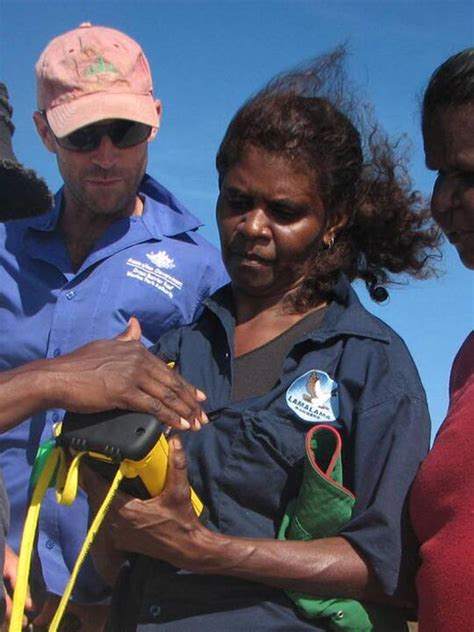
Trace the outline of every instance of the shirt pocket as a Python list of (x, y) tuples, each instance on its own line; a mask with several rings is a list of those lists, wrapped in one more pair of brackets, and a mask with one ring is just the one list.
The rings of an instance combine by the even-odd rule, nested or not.
[(219, 530), (247, 537), (275, 537), (280, 522), (289, 500), (296, 496), (301, 483), (304, 459), (304, 441), (307, 427), (289, 417), (280, 417), (268, 411), (262, 411), (257, 413), (243, 412), (238, 430), (235, 434), (222, 473), (218, 511), (219, 521)]
[(178, 303), (159, 290), (146, 277), (140, 277), (134, 273), (134, 268), (124, 261), (118, 261), (116, 265), (108, 270), (108, 274), (104, 276), (100, 288), (100, 301), (98, 317), (102, 318), (108, 314), (120, 323), (119, 329), (124, 328), (131, 316), (136, 317), (140, 323), (144, 339), (153, 344), (164, 332), (173, 327), (181, 324), (182, 318)]

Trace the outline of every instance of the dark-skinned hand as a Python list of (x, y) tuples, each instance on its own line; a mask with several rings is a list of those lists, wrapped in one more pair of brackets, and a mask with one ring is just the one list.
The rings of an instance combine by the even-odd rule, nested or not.
[(116, 408), (133, 410), (154, 415), (163, 423), (179, 430), (188, 429), (197, 430), (208, 420), (200, 405), (206, 395), (190, 384), (175, 371), (145, 348), (140, 340), (141, 328), (136, 318), (131, 318), (128, 327), (122, 334), (111, 340), (100, 340), (92, 342), (71, 353), (52, 359), (40, 360), (0, 374), (0, 429), (5, 429), (39, 410), (56, 407), (83, 413), (92, 413)]
[[(118, 563), (123, 559), (119, 552), (137, 553), (162, 560), (181, 568), (198, 571), (203, 568), (203, 562), (197, 547), (197, 540), (203, 541), (212, 538), (212, 533), (200, 523), (192, 505), (184, 450), (178, 436), (173, 436), (169, 442), (169, 458), (166, 482), (162, 493), (157, 497), (147, 500), (135, 499), (119, 490), (110, 507), (106, 521), (101, 527), (102, 539), (97, 539), (94, 549), (93, 558), (99, 572), (107, 579), (113, 578)], [(109, 484), (93, 471), (83, 467), (82, 482), (88, 498), (94, 516), (106, 493)]]

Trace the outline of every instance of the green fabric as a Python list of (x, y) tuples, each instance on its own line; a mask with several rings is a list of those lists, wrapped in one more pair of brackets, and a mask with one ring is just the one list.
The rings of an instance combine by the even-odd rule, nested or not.
[[(36, 486), (39, 477), (42, 472), (51, 452), (57, 446), (54, 438), (48, 440), (39, 446), (33, 466), (30, 478), (30, 487), (31, 489)], [(54, 487), (56, 482), (57, 469), (50, 482), (49, 487)]]
[[(289, 503), (278, 534), (279, 539), (309, 540), (336, 536), (345, 524), (350, 520), (356, 498), (349, 490), (343, 487), (343, 478), (341, 454), (341, 438), (336, 429), (330, 426), (320, 425), (312, 428), (306, 436), (306, 457), (302, 484), (297, 498)], [(396, 609), (369, 605), (350, 599), (322, 599), (289, 591), (288, 594), (295, 604), (299, 613), (307, 618), (317, 619), (331, 630), (350, 632), (395, 632), (407, 630), (402, 616)]]

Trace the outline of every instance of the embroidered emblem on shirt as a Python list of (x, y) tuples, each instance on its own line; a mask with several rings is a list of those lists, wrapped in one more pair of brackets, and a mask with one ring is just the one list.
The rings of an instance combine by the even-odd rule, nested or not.
[(173, 259), (166, 253), (167, 252), (163, 250), (156, 253), (151, 252), (145, 255), (153, 264), (159, 268), (166, 269), (171, 269), (175, 268), (175, 263)]
[(149, 263), (130, 257), (127, 261), (127, 277), (132, 278), (151, 286), (168, 296), (172, 300), (174, 297), (174, 292), (182, 290), (183, 282), (170, 274), (162, 270), (162, 268), (169, 269), (175, 268), (175, 262), (164, 250), (157, 253), (148, 253), (146, 256), (150, 262), (154, 263), (154, 267)]
[(309, 422), (324, 421), (322, 422), (335, 421), (339, 416), (339, 405), (338, 386), (336, 382), (330, 378), (328, 374), (322, 371), (316, 370), (310, 370), (295, 380), (287, 390), (286, 397), (287, 405), (302, 419)]

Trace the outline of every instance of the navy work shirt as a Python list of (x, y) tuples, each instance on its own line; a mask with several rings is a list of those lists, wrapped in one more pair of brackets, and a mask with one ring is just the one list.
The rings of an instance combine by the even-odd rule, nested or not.
[[(339, 534), (354, 544), (374, 571), (387, 595), (403, 594), (412, 582), (417, 551), (406, 518), (405, 505), (409, 487), (429, 447), (430, 425), (425, 395), (416, 368), (402, 340), (386, 325), (364, 309), (345, 277), (341, 278), (320, 327), (295, 344), (284, 361), (279, 380), (267, 394), (243, 401), (231, 402), (234, 323), (229, 288), (224, 288), (206, 302), (206, 309), (197, 323), (163, 335), (156, 348), (160, 357), (176, 361), (183, 376), (207, 394), (206, 409), (213, 420), (198, 433), (183, 433), (191, 482), (210, 513), (209, 527), (225, 534), (255, 538), (275, 538), (288, 501), (296, 496), (302, 479), (305, 433), (316, 423), (331, 423), (342, 433), (344, 482), (357, 496), (352, 519)], [(286, 630), (325, 629), (299, 618), (285, 592), (263, 585), (223, 576), (195, 575), (141, 556), (122, 576), (115, 592), (111, 630), (128, 630), (127, 617), (132, 630), (164, 629), (168, 632), (189, 632), (195, 630)]]
[[(150, 345), (169, 329), (193, 321), (202, 309), (202, 300), (228, 281), (219, 252), (197, 232), (200, 222), (159, 183), (146, 175), (139, 189), (144, 203), (143, 214), (118, 220), (111, 224), (78, 270), (74, 272), (59, 226), (63, 191), (58, 192), (52, 213), (31, 219), (8, 222), (0, 227), (0, 370), (7, 370), (39, 358), (52, 358), (71, 351), (95, 339), (113, 337), (125, 329), (131, 316), (137, 317), (142, 327), (144, 343)], [(40, 515), (38, 549), (47, 588), (51, 593), (62, 594), (86, 531), (88, 508), (82, 493), (71, 508), (58, 505), (51, 489), (44, 501)], [(18, 550), (28, 499), (28, 481), (38, 445), (51, 437), (52, 425), (61, 419), (63, 411), (55, 409), (39, 414), (0, 436), (0, 461), (11, 505), (11, 524), (8, 539), (13, 548)], [(82, 603), (103, 599), (103, 585), (88, 562), (81, 573), (74, 592), (74, 598)]]

